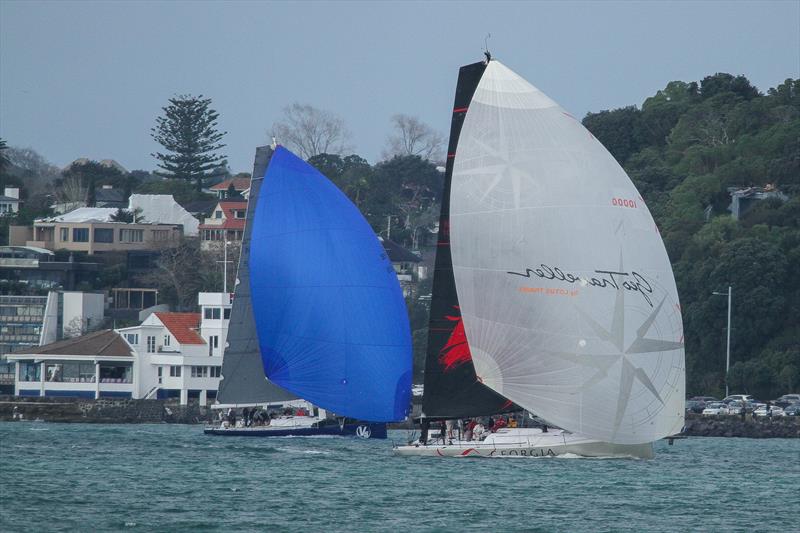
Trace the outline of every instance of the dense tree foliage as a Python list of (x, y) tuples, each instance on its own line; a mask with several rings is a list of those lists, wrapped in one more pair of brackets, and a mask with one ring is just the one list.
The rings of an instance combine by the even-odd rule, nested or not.
[(159, 175), (195, 182), (196, 190), (201, 191), (203, 179), (217, 175), (219, 167), (226, 165), (226, 156), (216, 153), (226, 145), (220, 142), (226, 133), (217, 130), (219, 113), (210, 108), (211, 99), (201, 96), (179, 95), (169, 99), (169, 105), (163, 108), (163, 115), (156, 119), (156, 125), (151, 131), (151, 135), (168, 153), (157, 152), (151, 155), (158, 160), (158, 167), (164, 172)]
[(96, 189), (104, 185), (109, 185), (121, 189), (130, 188), (131, 176), (112, 166), (104, 165), (95, 161), (85, 161), (80, 163), (73, 163), (62, 172), (61, 178), (55, 180), (55, 186), (60, 200), (70, 202), (85, 202), (87, 206), (94, 207), (96, 200)]
[[(727, 378), (731, 390), (768, 398), (800, 388), (800, 280), (791, 274), (800, 260), (800, 80), (789, 79), (763, 96), (745, 77), (719, 73), (695, 83), (672, 82), (640, 106), (588, 114), (583, 122), (623, 165), (643, 195), (658, 224), (672, 260), (683, 310), (687, 361), (688, 393), (721, 393), (725, 384), (726, 298), (711, 295), (733, 285), (731, 371)], [(730, 188), (764, 187), (770, 185), (787, 195), (789, 200), (775, 198), (759, 202), (736, 221), (730, 214)]]

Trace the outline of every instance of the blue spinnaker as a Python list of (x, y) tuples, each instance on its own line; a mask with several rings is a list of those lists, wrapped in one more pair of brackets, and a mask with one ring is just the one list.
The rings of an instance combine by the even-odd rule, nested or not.
[(253, 226), (249, 261), (252, 302), (265, 374), (270, 380), (300, 397), (339, 415), (370, 421), (395, 421), (405, 418), (409, 410), (412, 362), (410, 331), (405, 303), (395, 272), (380, 242), (355, 205), (332, 183), (314, 168), (284, 148), (278, 147), (272, 157), (264, 177)]

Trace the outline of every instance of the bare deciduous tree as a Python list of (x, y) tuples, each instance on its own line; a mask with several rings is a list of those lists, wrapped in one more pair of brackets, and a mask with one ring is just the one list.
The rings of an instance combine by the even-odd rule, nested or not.
[(63, 334), (65, 338), (73, 338), (97, 331), (108, 326), (110, 321), (104, 318), (92, 320), (88, 318), (84, 318), (80, 316), (75, 316), (70, 322), (63, 327)]
[(282, 120), (273, 124), (272, 135), (278, 143), (288, 147), (306, 160), (323, 153), (341, 155), (352, 148), (349, 143), (350, 133), (343, 120), (329, 111), (321, 110), (306, 104), (295, 103), (284, 108)]
[(9, 164), (16, 168), (16, 173), (25, 180), (26, 186), (30, 192), (38, 192), (43, 190), (50, 186), (54, 180), (59, 177), (60, 171), (57, 167), (51, 164), (43, 157), (31, 148), (20, 148), (9, 146), (4, 151)]
[(415, 155), (427, 160), (440, 160), (445, 140), (443, 135), (436, 131), (416, 117), (403, 114), (398, 114), (393, 116), (391, 120), (395, 131), (387, 138), (387, 147), (382, 154), (385, 159), (389, 159), (395, 156)]
[(63, 181), (57, 191), (56, 194), (57, 199), (61, 202), (68, 203), (85, 203), (87, 199), (88, 187), (82, 176), (76, 174), (64, 177)]

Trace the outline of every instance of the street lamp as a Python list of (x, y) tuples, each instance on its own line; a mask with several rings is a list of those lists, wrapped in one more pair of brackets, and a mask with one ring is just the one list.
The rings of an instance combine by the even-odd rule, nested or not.
[(724, 296), (727, 294), (728, 301), (727, 324), (727, 338), (726, 361), (726, 369), (725, 382), (726, 398), (729, 394), (728, 378), (730, 366), (730, 357), (731, 335), (731, 312), (732, 290), (732, 286), (729, 285), (727, 293), (715, 291), (711, 294)]

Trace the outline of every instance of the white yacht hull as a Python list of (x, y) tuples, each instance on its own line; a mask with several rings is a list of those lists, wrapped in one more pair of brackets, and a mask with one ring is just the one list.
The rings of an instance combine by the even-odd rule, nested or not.
[(544, 433), (540, 429), (516, 428), (508, 428), (489, 435), (483, 441), (463, 441), (455, 439), (448, 439), (444, 442), (439, 438), (429, 438), (427, 445), (415, 442), (405, 446), (398, 446), (393, 449), (394, 454), (400, 456), (476, 457), (536, 457), (570, 455), (589, 457), (629, 457), (649, 459), (654, 457), (653, 447), (652, 443), (629, 445), (609, 443), (586, 438), (575, 434), (556, 429)]

